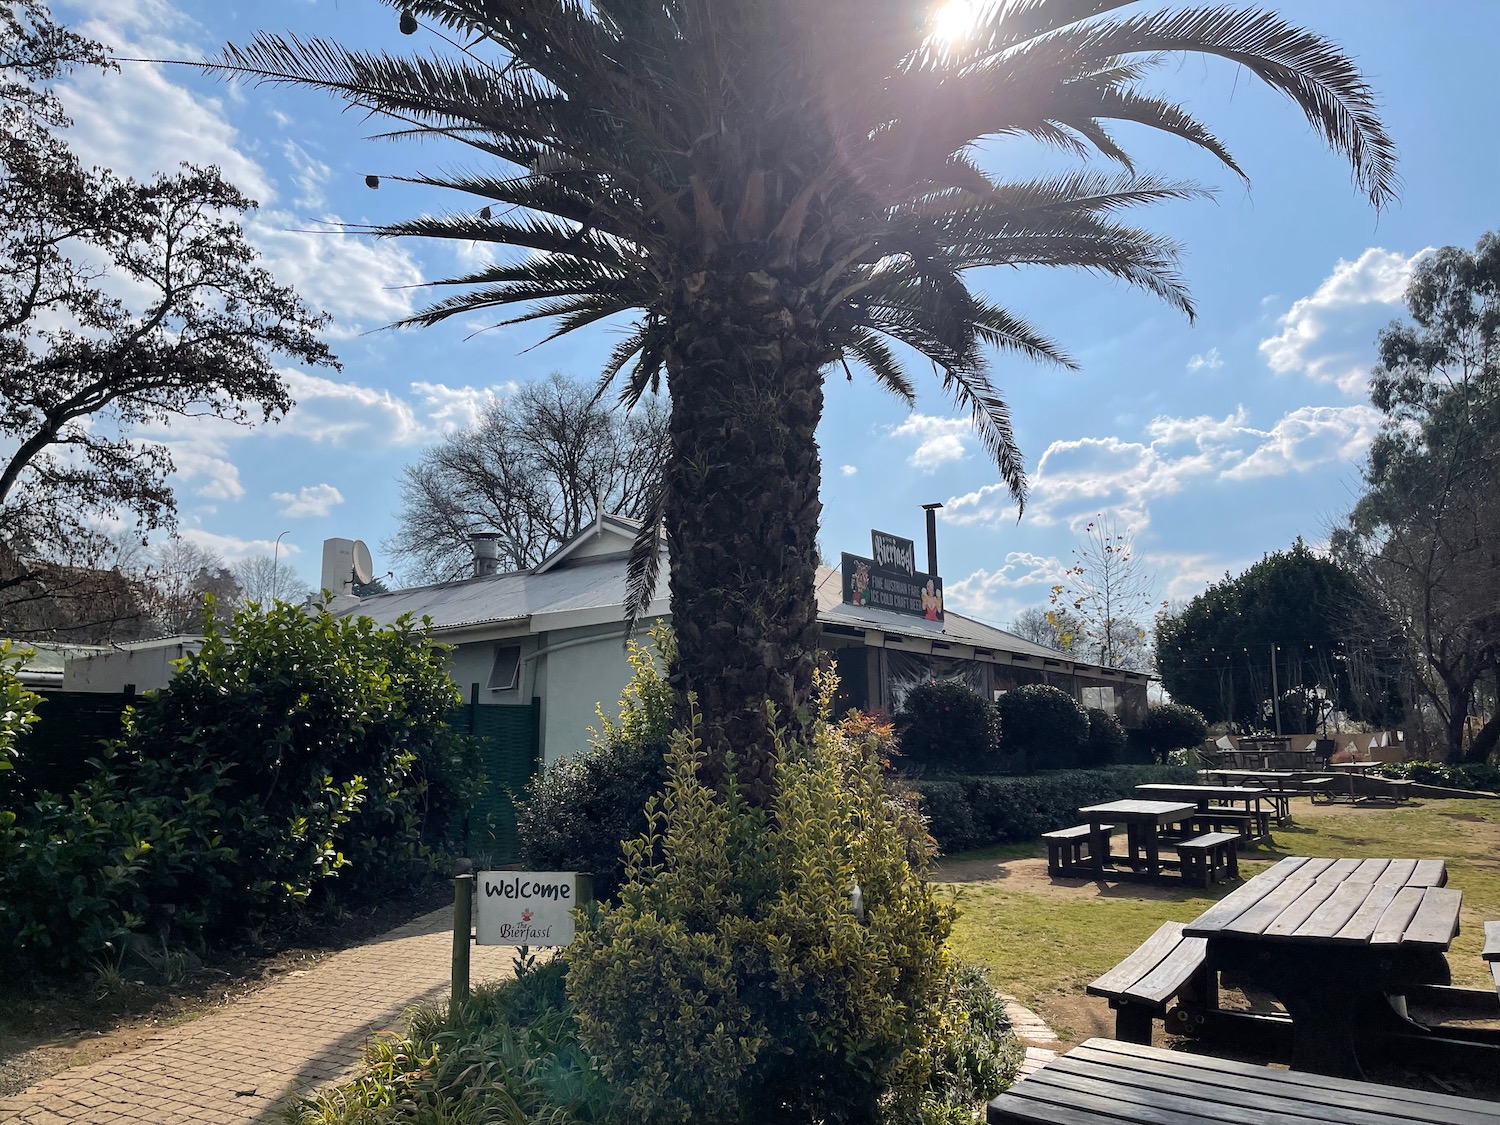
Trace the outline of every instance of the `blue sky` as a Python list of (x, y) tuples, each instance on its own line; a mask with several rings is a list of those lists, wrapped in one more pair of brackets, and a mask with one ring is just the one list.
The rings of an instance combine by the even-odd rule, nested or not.
[[(1033, 494), (1020, 522), (982, 449), (934, 380), (918, 370), (919, 404), (911, 413), (865, 378), (831, 377), (822, 431), (825, 553), (868, 553), (870, 527), (923, 539), (922, 503), (941, 501), (940, 554), (950, 607), (1004, 625), (1023, 607), (1043, 604), (1087, 521), (1103, 511), (1134, 530), (1137, 555), (1156, 578), (1156, 598), (1183, 598), (1301, 537), (1318, 545), (1358, 495), (1360, 463), (1378, 420), (1365, 394), (1376, 330), (1400, 313), (1404, 279), (1425, 248), (1473, 242), (1500, 222), (1500, 160), (1492, 72), (1500, 9), (1492, 0), (1329, 0), (1268, 5), (1332, 37), (1357, 59), (1379, 94), (1401, 157), (1402, 200), (1377, 216), (1351, 184), (1346, 165), (1322, 148), (1296, 110), (1230, 66), (1169, 59), (1153, 82), (1209, 123), (1252, 176), (1249, 187), (1186, 145), (1136, 130), (1119, 131), (1142, 168), (1215, 186), (1217, 198), (1138, 211), (1134, 220), (1180, 240), (1199, 315), (1195, 324), (1141, 292), (1080, 273), (996, 270), (982, 285), (1062, 343), (1083, 365), (1073, 373), (998, 358), (993, 379), (1008, 395)], [(62, 90), (83, 159), (141, 177), (183, 161), (217, 164), (262, 205), (248, 232), (279, 279), (334, 316), (329, 336), (343, 372), (287, 372), (299, 405), (281, 424), (251, 430), (200, 420), (148, 434), (173, 450), (182, 534), (234, 560), (274, 546), (314, 585), (324, 537), (364, 538), (384, 572), (380, 543), (395, 530), (400, 468), (488, 401), (553, 370), (592, 377), (614, 337), (606, 330), (533, 349), (538, 329), (483, 331), (484, 321), (406, 332), (375, 331), (423, 300), (416, 284), (484, 261), (485, 248), (371, 242), (337, 233), (331, 224), (374, 222), (467, 205), (464, 197), (387, 182), (372, 192), (363, 177), (452, 168), (467, 156), (365, 139), (380, 127), (314, 93), (222, 83), (185, 68), (126, 62), (120, 74), (75, 77)], [(90, 0), (56, 5), (57, 15), (132, 58), (199, 58), (261, 29), (401, 50), (437, 46), (428, 32), (400, 37), (393, 12), (371, 0), (263, 0), (259, 3)], [(989, 166), (1015, 176), (1059, 164), (1026, 144), (1003, 143), (984, 153)]]

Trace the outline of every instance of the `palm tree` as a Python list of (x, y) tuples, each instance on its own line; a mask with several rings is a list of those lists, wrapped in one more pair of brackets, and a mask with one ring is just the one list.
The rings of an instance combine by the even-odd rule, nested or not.
[[(1216, 8), (1126, 14), (1132, 0), (1006, 0), (978, 5), (973, 28), (959, 41), (935, 37), (931, 0), (385, 0), (402, 11), (402, 31), (426, 30), (453, 48), (409, 58), (350, 50), (332, 42), (266, 35), (223, 52), (216, 67), (318, 88), (398, 125), (390, 135), (457, 140), (483, 159), (476, 169), (410, 176), (410, 182), (456, 190), (472, 199), (471, 209), (370, 228), (378, 235), (488, 241), (523, 251), (499, 265), (433, 283), (456, 290), (404, 323), (422, 325), (496, 309), (507, 323), (550, 318), (558, 336), (623, 312), (638, 318), (603, 366), (603, 385), (619, 379), (627, 405), (665, 381), (670, 403), (670, 459), (650, 509), (665, 517), (680, 691), (696, 693), (706, 746), (719, 757), (731, 750), (751, 798), (769, 797), (768, 699), (784, 723), (802, 720), (815, 665), (820, 464), (816, 438), (826, 376), (859, 366), (908, 404), (915, 396), (899, 353), (909, 348), (932, 362), (946, 392), (968, 412), (1016, 501), (1025, 502), (1025, 478), (1005, 403), (987, 375), (993, 350), (1070, 365), (1057, 344), (965, 284), (970, 270), (999, 264), (1069, 266), (1112, 275), (1193, 313), (1172, 242), (1118, 219), (1127, 207), (1201, 194), (1196, 186), (1139, 173), (1105, 124), (1130, 121), (1180, 136), (1244, 175), (1227, 149), (1202, 123), (1141, 85), (1165, 54), (1189, 51), (1229, 59), (1291, 98), (1331, 147), (1349, 158), (1356, 182), (1378, 208), (1395, 192), (1394, 155), (1367, 84), (1333, 43), (1267, 13)], [(976, 144), (1020, 135), (1119, 166), (1010, 182), (979, 167)], [(656, 521), (648, 518), (633, 570), (638, 601), (654, 578)]]

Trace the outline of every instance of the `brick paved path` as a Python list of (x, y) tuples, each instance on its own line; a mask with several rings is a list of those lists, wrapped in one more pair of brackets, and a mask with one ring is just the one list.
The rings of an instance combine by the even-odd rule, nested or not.
[[(409, 1007), (445, 997), (449, 988), (452, 933), (452, 907), (425, 916), (358, 947), (337, 953), (310, 969), (293, 973), (220, 1011), (180, 1027), (164, 1030), (160, 1042), (62, 1072), (0, 1102), (0, 1123), (26, 1125), (193, 1122), (205, 1125), (243, 1125), (274, 1122), (285, 1096), (335, 1081), (353, 1071), (374, 1032), (397, 1026)], [(476, 982), (510, 975), (515, 950), (509, 947), (474, 947), (471, 977)]]

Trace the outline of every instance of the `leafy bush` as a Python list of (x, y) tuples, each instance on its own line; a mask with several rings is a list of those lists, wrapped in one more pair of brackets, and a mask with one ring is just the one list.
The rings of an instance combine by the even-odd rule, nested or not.
[(1140, 737), (1144, 745), (1150, 748), (1158, 761), (1163, 761), (1170, 751), (1198, 746), (1207, 736), (1208, 726), (1203, 714), (1192, 707), (1180, 704), (1162, 704), (1150, 709), (1140, 729)]
[(1090, 768), (1099, 768), (1123, 761), (1127, 745), (1126, 735), (1118, 720), (1111, 713), (1099, 708), (1087, 708), (1089, 728), (1083, 764)]
[(878, 760), (854, 750), (827, 720), (832, 677), (822, 678), (822, 713), (806, 744), (777, 738), (774, 811), (749, 806), (737, 793), (732, 769), (722, 791), (711, 790), (698, 775), (705, 755), (689, 731), (674, 735), (666, 791), (648, 807), (648, 831), (627, 845), (627, 879), (616, 906), (602, 906), (583, 923), (570, 953), (569, 994), (579, 1010), (580, 1037), (618, 1091), (628, 1118), (645, 1121), (872, 1121), (882, 1097), (916, 1096), (932, 1076), (935, 1052), (961, 1017), (944, 1011), (950, 969), (943, 946), (953, 913), (930, 892), (923, 866), (911, 864), (899, 807), (888, 798)]
[(913, 1112), (890, 1113), (891, 1120), (919, 1122), (923, 1125), (972, 1125), (983, 1112), (983, 1104), (1008, 1088), (1018, 1072), (1025, 1051), (1012, 1032), (1009, 1018), (983, 967), (959, 962), (952, 977), (952, 988), (948, 1005), (964, 1014), (963, 1026), (940, 1045), (934, 1075)]
[(313, 905), (347, 905), (381, 900), (438, 871), (475, 773), (466, 742), (451, 734), (444, 716), (459, 701), (441, 650), (403, 621), (392, 627), (279, 605), (264, 615), (244, 610), (222, 627), (210, 621), (201, 651), (189, 658), (171, 684), (127, 715), (125, 737), (99, 759), (98, 773), (68, 797), (47, 796), (0, 818), (0, 950), (39, 971), (76, 972), (92, 960), (117, 958), (130, 934), (145, 934), (156, 943), (196, 943), (255, 924), (287, 918)]
[(26, 658), (26, 652), (12, 652), (10, 641), (0, 641), (0, 772), (13, 769), (17, 741), (37, 719), (36, 709), (41, 700), (40, 696), (30, 690), (20, 681), (18, 673)]
[(665, 753), (670, 740), (673, 695), (660, 668), (673, 658), (674, 649), (670, 631), (661, 626), (650, 633), (655, 649), (629, 641), (627, 650), (633, 676), (620, 696), (618, 720), (612, 721), (600, 711), (601, 730), (593, 734), (590, 751), (562, 758), (532, 779), (518, 815), (522, 863), (535, 870), (574, 870), (592, 873), (595, 897), (612, 902), (624, 877), (623, 841), (639, 836), (646, 829), (645, 805), (666, 783)]
[(1417, 783), (1457, 789), (1495, 792), (1500, 791), (1500, 768), (1485, 763), (1457, 764), (1445, 764), (1425, 761), (1382, 764), (1375, 772), (1385, 777), (1411, 780)]
[(565, 995), (566, 961), (557, 958), (514, 979), (476, 987), (451, 1020), (445, 1006), (421, 1008), (413, 1014), (408, 1036), (381, 1033), (367, 1051), (363, 1071), (349, 1083), (299, 1099), (284, 1114), (295, 1125), (365, 1125), (372, 1122), (448, 1123), (452, 1125), (484, 1125), (499, 1121), (546, 1122), (553, 1125), (606, 1121), (611, 1102), (610, 1092), (578, 1044), (576, 1016)]
[(1078, 823), (1077, 810), (1086, 805), (1133, 796), (1135, 785), (1150, 782), (1190, 783), (1196, 781), (1196, 769), (1186, 766), (1126, 766), (1100, 770), (1051, 771), (1023, 777), (961, 776), (918, 782), (929, 830), (943, 853), (951, 854), (1003, 842), (1034, 842), (1042, 833)]
[(1089, 722), (1085, 709), (1064, 691), (1047, 685), (1034, 684), (1023, 686), (1003, 694), (997, 702), (1001, 728), (1001, 743), (1006, 751), (1023, 756), (1028, 773), (1042, 768), (1063, 769), (1077, 767), (1085, 751), (1089, 734)]
[(897, 718), (901, 754), (913, 764), (981, 773), (993, 765), (998, 747), (998, 717), (991, 702), (965, 684), (954, 679), (917, 684), (905, 695), (902, 712)]

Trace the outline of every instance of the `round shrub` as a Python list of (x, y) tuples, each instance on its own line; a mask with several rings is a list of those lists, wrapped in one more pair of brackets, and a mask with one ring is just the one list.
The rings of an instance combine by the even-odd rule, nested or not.
[(994, 706), (983, 696), (960, 681), (944, 680), (918, 684), (906, 693), (901, 714), (897, 717), (901, 754), (914, 765), (979, 772), (992, 768), (996, 760), (998, 724)]
[(1008, 752), (1023, 755), (1026, 770), (1076, 768), (1085, 752), (1089, 735), (1089, 721), (1085, 709), (1064, 691), (1047, 685), (1034, 684), (1023, 686), (1002, 695), (996, 705), (1000, 719), (1002, 747)]
[(1193, 707), (1180, 704), (1163, 704), (1150, 709), (1141, 727), (1141, 738), (1160, 762), (1173, 750), (1194, 747), (1202, 743), (1208, 732), (1208, 725), (1203, 714)]
[(665, 753), (671, 736), (672, 692), (657, 663), (672, 658), (671, 632), (661, 627), (651, 633), (655, 649), (629, 641), (628, 658), (634, 672), (619, 701), (619, 718), (612, 721), (600, 713), (601, 729), (595, 733), (589, 751), (561, 759), (537, 775), (530, 783), (519, 811), (517, 824), (522, 863), (534, 870), (572, 870), (591, 873), (595, 898), (612, 901), (625, 875), (621, 841), (637, 838), (646, 828), (644, 809), (649, 799), (661, 790), (667, 779)]
[(889, 799), (879, 762), (845, 740), (828, 720), (831, 678), (820, 678), (821, 713), (804, 741), (790, 742), (775, 733), (774, 814), (741, 798), (732, 773), (717, 791), (703, 779), (705, 752), (690, 728), (673, 736), (667, 789), (650, 807), (647, 832), (627, 845), (627, 875), (618, 903), (587, 914), (569, 951), (568, 992), (578, 1010), (580, 1040), (621, 1096), (621, 1118), (648, 1123), (870, 1122), (885, 1098), (913, 1100), (933, 1080), (938, 1050), (963, 1019), (944, 1004), (951, 989), (951, 963), (944, 947), (954, 912), (932, 892), (923, 865), (910, 860), (901, 809)]
[(1087, 714), (1089, 727), (1084, 764), (1089, 767), (1100, 767), (1124, 761), (1127, 742), (1125, 732), (1114, 715), (1099, 708), (1087, 708)]

